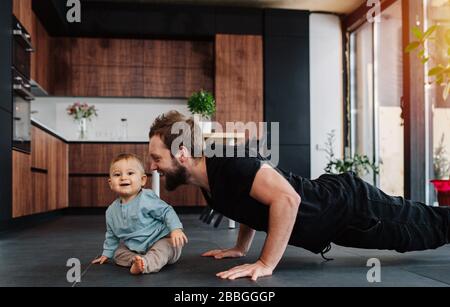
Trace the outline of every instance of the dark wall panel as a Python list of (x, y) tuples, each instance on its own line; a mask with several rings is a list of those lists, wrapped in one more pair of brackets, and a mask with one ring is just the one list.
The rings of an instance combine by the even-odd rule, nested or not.
[(310, 143), (310, 103), (309, 62), (309, 38), (267, 36), (265, 39), (265, 87), (266, 91), (265, 100), (265, 114), (268, 121), (280, 122), (280, 144), (295, 144), (297, 145)]
[(12, 113), (11, 65), (12, 59), (11, 52), (12, 12), (12, 0), (2, 0), (0, 3), (0, 154), (0, 215), (0, 221), (5, 221), (11, 219), (12, 189), (12, 117)]
[(11, 146), (12, 124), (12, 117), (11, 113), (5, 111), (0, 109), (0, 175), (0, 221), (10, 220), (12, 213), (12, 150)]
[(280, 147), (280, 167), (306, 177), (310, 177), (310, 96), (309, 39), (309, 12), (289, 10), (267, 9), (264, 13), (264, 112), (265, 122), (280, 122), (280, 133), (279, 137)]
[(310, 177), (310, 145), (280, 145), (279, 163), (278, 166), (283, 169), (306, 178)]
[(218, 34), (241, 34), (262, 35), (263, 31), (263, 17), (262, 10), (258, 9), (244, 8), (216, 8), (215, 13), (215, 32)]
[(12, 112), (11, 83), (11, 76), (12, 46), (11, 34), (12, 22), (12, 0), (5, 0), (0, 2), (0, 108), (8, 112)]
[(269, 36), (304, 36), (309, 37), (309, 12), (307, 11), (292, 10), (270, 9), (265, 9), (265, 34)]

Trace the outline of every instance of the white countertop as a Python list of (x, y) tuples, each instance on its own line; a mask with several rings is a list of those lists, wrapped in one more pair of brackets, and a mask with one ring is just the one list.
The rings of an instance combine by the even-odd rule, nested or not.
[(128, 140), (118, 139), (106, 138), (92, 139), (86, 138), (88, 139), (72, 139), (67, 137), (58, 131), (50, 127), (37, 119), (32, 117), (31, 121), (42, 128), (53, 134), (66, 142), (75, 143), (146, 143), (149, 141), (145, 141), (136, 139), (126, 139)]
[(41, 127), (53, 134), (57, 136), (67, 142), (69, 141), (62, 135), (63, 134), (58, 133), (55, 129), (51, 128), (47, 125), (43, 123), (35, 118), (31, 117), (31, 122), (36, 124)]

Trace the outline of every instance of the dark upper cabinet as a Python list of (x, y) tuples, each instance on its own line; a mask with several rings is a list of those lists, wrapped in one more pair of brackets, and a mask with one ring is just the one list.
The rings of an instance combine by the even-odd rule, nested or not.
[(0, 2), (0, 108), (8, 112), (12, 112), (12, 77), (10, 68), (12, 64), (12, 39), (11, 35), (12, 29), (12, 0), (4, 0)]
[(215, 10), (215, 33), (220, 34), (235, 34), (258, 35), (262, 35), (263, 31), (263, 12), (261, 9), (243, 8), (225, 8), (217, 7)]
[(198, 6), (168, 5), (157, 5), (149, 3), (139, 2), (134, 3), (113, 1), (82, 1), (82, 23), (68, 23), (65, 17), (67, 10), (65, 1), (51, 0), (52, 7), (44, 6), (43, 1), (33, 1), (33, 8), (48, 29), (50, 34), (54, 36), (116, 37), (127, 38), (140, 38), (177, 37), (181, 38), (200, 37), (209, 37), (214, 35), (214, 27), (215, 17), (213, 8)]
[(69, 23), (66, 19), (67, 8), (65, 1), (55, 0), (38, 1), (33, 0), (33, 9), (42, 21), (52, 36), (116, 37), (153, 38), (173, 38), (210, 37), (216, 34), (235, 34), (262, 35), (263, 29), (264, 10), (257, 8), (241, 8), (233, 7), (186, 5), (166, 5), (147, 3), (143, 1), (134, 3), (115, 1), (82, 1), (82, 23)]
[(309, 37), (309, 12), (307, 11), (294, 10), (274, 9), (267, 9), (264, 11), (265, 19), (264, 21), (265, 33), (268, 36), (302, 36)]
[(295, 144), (297, 145), (310, 143), (310, 94), (309, 71), (309, 41), (308, 37), (276, 37), (266, 36), (264, 44), (265, 56), (264, 60), (265, 74), (264, 86), (265, 92), (265, 118), (267, 122), (280, 122), (280, 144)]
[(214, 11), (212, 8), (204, 7), (160, 7), (149, 7), (143, 9), (142, 16), (142, 33), (145, 35), (165, 35), (185, 37), (198, 36), (214, 36)]

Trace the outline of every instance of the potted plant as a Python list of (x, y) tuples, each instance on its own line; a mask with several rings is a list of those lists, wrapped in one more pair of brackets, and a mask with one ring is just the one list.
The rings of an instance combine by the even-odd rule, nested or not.
[(210, 92), (202, 90), (198, 91), (199, 92), (194, 92), (190, 97), (188, 101), (188, 108), (189, 110), (200, 124), (203, 133), (211, 133), (211, 117), (215, 114), (216, 110), (216, 105), (214, 97)]
[[(432, 82), (442, 89), (442, 97), (445, 102), (450, 94), (450, 30), (447, 26), (438, 24), (430, 27), (424, 32), (418, 27), (414, 27), (412, 31), (416, 39), (407, 46), (406, 52), (418, 51), (417, 56), (424, 65), (432, 59), (433, 65), (428, 71), (428, 76), (434, 78)], [(434, 159), (433, 163), (435, 179), (431, 180), (437, 192), (438, 200), (440, 206), (450, 206), (450, 182), (449, 178), (450, 172), (450, 168), (449, 163), (444, 145), (444, 135), (442, 135), (441, 140), (434, 152)]]
[(440, 206), (450, 206), (450, 164), (444, 144), (445, 135), (442, 134), (439, 144), (436, 148), (434, 152), (433, 161), (434, 174), (436, 179), (431, 180), (437, 192), (438, 200)]
[(327, 141), (325, 146), (322, 150), (326, 152), (328, 160), (328, 163), (325, 168), (324, 171), (329, 174), (339, 174), (344, 172), (351, 171), (355, 172), (360, 177), (367, 174), (371, 171), (375, 174), (379, 174), (379, 167), (375, 163), (371, 162), (367, 155), (362, 155), (356, 154), (352, 156), (348, 156), (341, 159), (336, 158), (333, 150), (335, 137), (335, 131), (333, 130), (328, 134)]
[(98, 116), (97, 111), (94, 105), (90, 106), (86, 103), (75, 102), (75, 103), (67, 107), (67, 114), (73, 118), (78, 124), (78, 128), (79, 138), (83, 139), (87, 137), (87, 120), (91, 121), (91, 117)]

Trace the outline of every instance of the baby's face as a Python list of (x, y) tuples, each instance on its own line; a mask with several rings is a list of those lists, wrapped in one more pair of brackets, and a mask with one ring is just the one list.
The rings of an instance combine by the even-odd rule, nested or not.
[(132, 159), (125, 160), (120, 160), (113, 164), (110, 170), (110, 175), (109, 184), (111, 189), (120, 196), (125, 197), (131, 196), (137, 194), (140, 190), (146, 183), (146, 176), (143, 172), (139, 164), (136, 160)]

